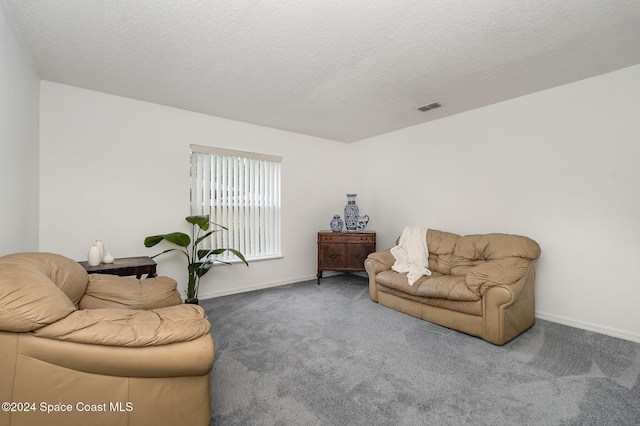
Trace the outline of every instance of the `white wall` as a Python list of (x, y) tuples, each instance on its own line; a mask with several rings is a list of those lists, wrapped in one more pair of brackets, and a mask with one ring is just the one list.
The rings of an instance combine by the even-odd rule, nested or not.
[[(86, 259), (88, 248), (97, 238), (102, 240), (115, 257), (153, 255), (161, 251), (158, 247), (148, 249), (143, 246), (144, 236), (189, 229), (184, 219), (189, 213), (189, 147), (191, 143), (283, 156), (282, 180), (283, 200), (282, 215), (284, 259), (252, 262), (248, 268), (243, 265), (219, 266), (203, 278), (199, 296), (203, 298), (313, 278), (316, 271), (316, 231), (327, 227), (336, 206), (344, 206), (346, 200), (342, 177), (335, 170), (341, 170), (347, 159), (335, 154), (345, 147), (341, 143), (233, 121), (43, 81), (41, 91), (41, 152), (40, 189), (41, 193), (40, 250), (56, 252), (78, 260)], [(174, 277), (183, 287), (186, 280), (184, 259), (177, 252), (157, 257), (159, 273)]]
[(0, 255), (16, 252), (38, 250), (38, 165), (39, 78), (30, 59), (22, 47), (15, 32), (6, 15), (4, 7), (0, 4)]
[(543, 249), (537, 270), (536, 312), (538, 317), (640, 342), (640, 282), (637, 265), (640, 258), (640, 79), (640, 65), (366, 140), (349, 146), (350, 154), (366, 159), (366, 171), (361, 174), (359, 199), (367, 202), (372, 228), (378, 230), (379, 248), (391, 246), (405, 225), (421, 225), (461, 234), (500, 232), (522, 234), (537, 240)]

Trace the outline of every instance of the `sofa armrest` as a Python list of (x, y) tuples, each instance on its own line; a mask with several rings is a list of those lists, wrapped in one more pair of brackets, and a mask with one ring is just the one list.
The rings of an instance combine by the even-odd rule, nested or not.
[(526, 274), (532, 261), (521, 258), (504, 258), (486, 262), (476, 266), (466, 274), (465, 282), (470, 291), (481, 297), (483, 297), (486, 292), (490, 287), (497, 286), (510, 285), (516, 283)]
[(35, 336), (65, 341), (98, 345), (132, 347), (155, 346), (193, 340), (208, 333), (210, 329), (210, 324), (205, 314), (204, 309), (196, 305), (183, 304), (179, 305), (151, 310), (107, 309), (78, 310), (58, 321), (33, 332)]
[[(376, 274), (382, 271), (386, 270), (391, 269), (394, 263), (395, 263), (395, 259), (391, 253), (390, 249), (386, 249), (388, 250), (379, 251), (369, 254), (365, 262), (365, 267), (367, 271)], [(367, 268), (367, 262), (370, 265)]]
[(369, 279), (369, 291), (370, 299), (375, 302), (378, 302), (378, 293), (376, 281), (376, 275), (383, 271), (390, 270), (395, 261), (395, 259), (388, 248), (387, 250), (380, 251), (369, 254), (364, 263), (365, 270), (367, 271)]
[(171, 278), (163, 276), (140, 280), (136, 278), (102, 274), (90, 274), (86, 292), (79, 304), (79, 309), (100, 309), (111, 308), (134, 309), (154, 309), (182, 304), (182, 300), (177, 289), (176, 281)]
[(488, 287), (482, 300), (484, 313), (483, 328), (483, 338), (488, 341), (497, 345), (502, 345), (535, 324), (535, 271), (534, 262), (529, 262), (526, 272), (517, 282), (508, 284), (496, 285)]

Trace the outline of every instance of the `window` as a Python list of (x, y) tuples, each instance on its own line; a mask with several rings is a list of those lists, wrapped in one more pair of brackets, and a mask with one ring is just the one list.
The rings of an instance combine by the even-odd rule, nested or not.
[[(208, 214), (213, 222), (228, 228), (228, 231), (214, 232), (210, 238), (210, 247), (229, 247), (240, 251), (249, 260), (281, 257), (281, 157), (201, 146), (191, 144), (191, 214), (196, 215)], [(234, 260), (235, 256), (228, 251), (217, 258), (226, 261)]]

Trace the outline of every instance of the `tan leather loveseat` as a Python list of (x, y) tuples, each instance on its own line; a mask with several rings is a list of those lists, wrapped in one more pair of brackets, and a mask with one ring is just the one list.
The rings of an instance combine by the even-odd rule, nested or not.
[(0, 416), (0, 425), (208, 425), (210, 421), (210, 372), (213, 366), (214, 348), (209, 331), (210, 325), (201, 306), (183, 305), (174, 280), (165, 276), (145, 280), (107, 275), (88, 275), (77, 262), (59, 255), (47, 253), (22, 253), (0, 257), (0, 400), (3, 404)]
[(368, 273), (370, 298), (380, 304), (430, 322), (475, 336), (497, 345), (502, 345), (532, 326), (535, 321), (534, 312), (535, 308), (534, 285), (535, 277), (534, 262), (541, 254), (540, 246), (532, 239), (522, 236), (503, 234), (470, 235), (465, 236), (429, 229), (426, 234), (429, 255), (428, 266), (433, 275), (421, 278), (409, 287), (406, 273), (398, 273), (391, 269), (395, 259), (389, 250), (372, 253), (365, 261), (365, 268)]

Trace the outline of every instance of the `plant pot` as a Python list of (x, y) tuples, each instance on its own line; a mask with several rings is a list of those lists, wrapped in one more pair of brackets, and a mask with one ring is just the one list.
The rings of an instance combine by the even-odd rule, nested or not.
[(196, 299), (185, 300), (185, 304), (190, 304), (199, 305), (199, 301), (196, 297)]

